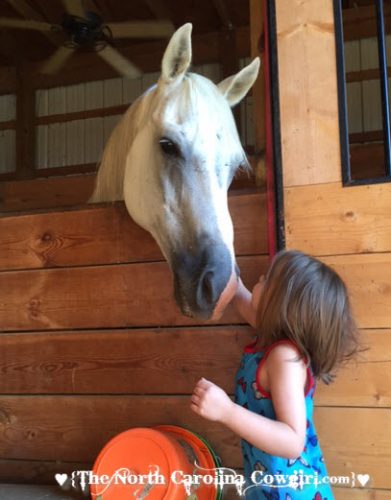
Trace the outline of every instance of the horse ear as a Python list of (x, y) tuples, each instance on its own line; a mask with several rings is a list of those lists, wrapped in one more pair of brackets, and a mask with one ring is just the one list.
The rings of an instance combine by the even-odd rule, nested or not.
[(188, 23), (178, 29), (172, 36), (164, 54), (162, 62), (162, 78), (165, 83), (171, 83), (184, 75), (190, 64), (192, 56), (191, 38), (192, 24)]
[(218, 84), (218, 88), (222, 94), (228, 101), (231, 107), (232, 107), (242, 100), (254, 83), (258, 75), (260, 64), (260, 60), (258, 56), (248, 65), (236, 74), (227, 78)]

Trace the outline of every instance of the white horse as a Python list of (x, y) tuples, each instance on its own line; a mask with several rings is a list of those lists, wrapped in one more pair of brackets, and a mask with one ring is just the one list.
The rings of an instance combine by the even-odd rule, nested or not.
[(185, 24), (174, 33), (164, 54), (159, 82), (133, 103), (115, 128), (105, 148), (97, 177), (95, 189), (90, 202), (124, 200), (129, 213), (135, 222), (152, 234), (170, 266), (174, 276), (175, 298), (183, 314), (206, 319), (219, 317), (236, 290), (236, 275), (232, 224), (227, 203), (227, 190), (237, 169), (241, 166), (248, 167), (247, 159), (240, 142), (230, 107), (235, 105), (244, 97), (256, 79), (260, 64), (259, 57), (235, 75), (226, 79), (216, 86), (207, 78), (187, 71), (191, 62), (191, 24)]

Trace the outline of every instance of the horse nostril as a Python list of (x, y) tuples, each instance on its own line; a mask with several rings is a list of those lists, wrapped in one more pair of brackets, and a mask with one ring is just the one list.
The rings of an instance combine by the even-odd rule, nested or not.
[(208, 271), (203, 275), (200, 285), (200, 289), (202, 298), (205, 303), (210, 305), (213, 304), (216, 298), (215, 296), (214, 275), (213, 271)]

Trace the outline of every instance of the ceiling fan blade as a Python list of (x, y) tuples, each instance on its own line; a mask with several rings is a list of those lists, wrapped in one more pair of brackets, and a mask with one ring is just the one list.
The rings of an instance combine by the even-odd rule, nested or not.
[(43, 31), (50, 31), (57, 26), (45, 22), (32, 20), (15, 19), (11, 18), (0, 17), (0, 27), (8, 28), (27, 29)]
[(67, 47), (59, 47), (57, 51), (45, 62), (41, 68), (41, 73), (46, 74), (52, 74), (59, 70), (62, 65), (69, 59), (74, 52), (74, 50)]
[(65, 7), (68, 14), (79, 17), (83, 18), (87, 17), (84, 10), (82, 0), (63, 0), (63, 3)]
[(162, 38), (169, 37), (174, 33), (175, 29), (174, 25), (169, 21), (133, 21), (131, 22), (126, 22), (108, 23), (107, 25), (111, 31), (114, 37), (119, 38)]
[(137, 78), (141, 76), (142, 72), (134, 65), (119, 52), (110, 45), (106, 45), (106, 47), (102, 50), (96, 53), (102, 58), (110, 65), (116, 69), (119, 73), (129, 78)]

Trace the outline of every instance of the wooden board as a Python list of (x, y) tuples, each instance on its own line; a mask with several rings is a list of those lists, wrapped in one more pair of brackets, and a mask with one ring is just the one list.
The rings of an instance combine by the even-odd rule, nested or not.
[[(19, 216), (0, 217), (0, 270), (44, 268), (63, 266), (106, 264), (163, 260), (161, 252), (151, 236), (132, 221), (123, 202), (113, 205), (90, 205), (76, 210), (60, 211)], [(254, 193), (229, 196), (229, 207), (235, 228), (236, 255), (247, 255), (267, 253), (266, 215), (266, 198), (264, 193)]]
[(350, 294), (353, 307), (353, 311), (361, 328), (386, 328), (391, 326), (391, 320), (390, 316), (391, 306), (391, 253), (347, 255), (324, 257), (320, 259), (336, 270), (347, 284)]
[[(0, 446), (0, 456), (5, 456), (9, 459), (38, 460), (59, 460), (86, 462), (93, 461), (104, 444), (119, 432), (135, 426), (151, 426), (167, 423), (184, 426), (204, 436), (212, 445), (226, 466), (241, 467), (242, 461), (238, 438), (219, 424), (206, 421), (191, 412), (189, 405), (189, 396), (51, 396), (38, 396), (33, 398), (26, 396), (2, 396), (0, 403), (1, 420), (4, 431)], [(329, 474), (335, 476), (348, 475), (352, 472), (371, 475), (370, 486), (374, 488), (391, 488), (388, 466), (390, 461), (391, 415), (389, 409), (362, 409), (317, 407), (315, 411), (315, 421)]]
[[(154, 263), (101, 266), (24, 271), (13, 271), (0, 273), (0, 322), (2, 331), (80, 328), (108, 328), (136, 326), (160, 326), (196, 324), (196, 321), (184, 317), (179, 311), (173, 299), (172, 277), (167, 264), (163, 262)], [(245, 282), (250, 286), (254, 285), (260, 273), (265, 272), (269, 258), (261, 256), (254, 257), (241, 257), (237, 260)], [(230, 306), (219, 323), (238, 323), (242, 321)]]
[(95, 175), (80, 175), (60, 177), (45, 178), (33, 180), (4, 182), (0, 183), (0, 208), (1, 212), (18, 211), (29, 210), (39, 208), (48, 208), (60, 206), (72, 206), (86, 203), (93, 191), (95, 179)]
[(341, 164), (339, 142), (338, 108), (333, 5), (333, 1), (316, 0), (301, 2), (289, 0), (277, 0), (276, 5), (280, 114), (283, 173), (283, 181), (285, 186), (303, 185), (337, 181), (341, 179)]
[(391, 184), (380, 184), (342, 188), (340, 183), (328, 183), (323, 185), (286, 188), (284, 194), (286, 233), (287, 248), (296, 248), (314, 255), (327, 255), (381, 252), (391, 251)]
[[(244, 345), (252, 341), (255, 331), (248, 326), (231, 326), (143, 329), (120, 330), (47, 332), (1, 334), (0, 339), (0, 350), (2, 354), (0, 364), (0, 394), (190, 394), (196, 382), (202, 377), (214, 381), (232, 395), (234, 391), (233, 381)], [(391, 330), (361, 331), (362, 343), (370, 348), (357, 359), (339, 370), (336, 381), (329, 386), (319, 382), (317, 387), (315, 403), (322, 406), (391, 407)]]
[[(167, 263), (151, 263), (25, 271), (13, 271), (0, 273), (0, 323), (4, 331), (79, 328), (108, 328), (134, 326), (176, 325), (195, 324), (179, 315), (172, 297), (171, 277)], [(337, 271), (346, 282), (350, 291), (354, 311), (360, 328), (386, 328), (390, 326), (389, 311), (391, 307), (391, 253), (328, 257), (321, 258)], [(252, 286), (260, 273), (267, 269), (268, 257), (252, 257), (239, 257), (238, 261), (248, 287)], [(240, 322), (238, 316), (227, 311), (222, 323)]]
[[(10, 212), (19, 212), (32, 210), (84, 205), (92, 194), (94, 188), (95, 174), (90, 172), (98, 169), (90, 164), (64, 167), (57, 167), (45, 169), (40, 169), (38, 175), (43, 177), (32, 180), (23, 180), (17, 181), (8, 179), (12, 174), (0, 174), (0, 215)], [(251, 173), (240, 171), (235, 177), (229, 190), (238, 190), (243, 189), (254, 190), (255, 184), (254, 177)], [(255, 169), (255, 158), (249, 155), (248, 160)]]

